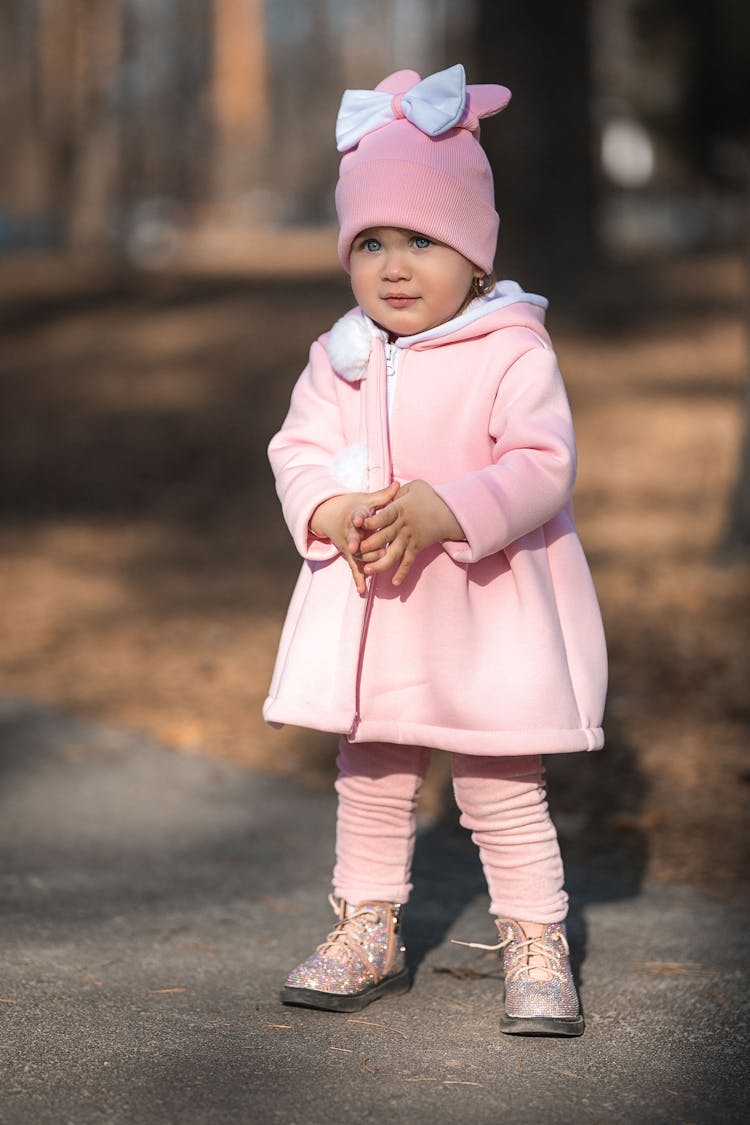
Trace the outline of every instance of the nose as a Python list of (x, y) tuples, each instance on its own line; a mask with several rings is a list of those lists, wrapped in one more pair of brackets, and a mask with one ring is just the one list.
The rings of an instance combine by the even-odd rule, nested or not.
[(409, 275), (408, 256), (399, 248), (394, 248), (386, 254), (383, 264), (383, 276), (385, 280), (392, 281), (406, 279)]

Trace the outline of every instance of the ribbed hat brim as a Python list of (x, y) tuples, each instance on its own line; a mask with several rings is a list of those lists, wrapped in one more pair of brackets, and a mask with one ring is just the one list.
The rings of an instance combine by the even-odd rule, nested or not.
[(335, 197), (340, 226), (338, 245), (339, 258), (347, 272), (352, 241), (361, 231), (378, 226), (390, 226), (417, 231), (449, 245), (487, 273), (492, 271), (499, 227), (499, 215), (484, 199), (469, 190), (465, 181), (460, 183), (436, 169), (402, 159), (370, 160), (355, 164), (341, 175), (336, 190)]

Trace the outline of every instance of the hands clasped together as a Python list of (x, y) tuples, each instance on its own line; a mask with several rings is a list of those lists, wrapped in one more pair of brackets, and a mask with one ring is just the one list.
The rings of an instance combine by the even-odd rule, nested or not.
[(438, 541), (464, 539), (464, 533), (451, 510), (428, 483), (419, 479), (402, 485), (396, 482), (374, 493), (357, 492), (336, 496), (322, 503), (314, 512), (310, 524), (313, 534), (330, 539), (349, 563), (357, 590), (362, 595), (366, 589), (365, 577), (396, 568), (392, 581), (394, 586), (400, 585), (408, 574), (419, 552)]

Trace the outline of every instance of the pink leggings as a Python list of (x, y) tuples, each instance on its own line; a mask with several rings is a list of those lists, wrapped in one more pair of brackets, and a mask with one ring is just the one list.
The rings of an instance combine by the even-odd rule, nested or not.
[[(452, 757), (453, 786), (462, 826), (470, 830), (479, 852), (489, 890), (492, 915), (542, 923), (561, 921), (566, 917), (568, 897), (563, 888), (563, 868), (555, 829), (549, 816), (541, 759), (538, 755), (518, 757), (477, 757), (456, 753)], [(427, 769), (430, 749), (380, 743), (350, 743), (342, 738), (339, 751), (338, 808), (334, 886), (336, 895), (352, 903), (370, 900), (406, 903), (412, 888), (410, 877), (416, 831), (415, 818), (416, 799)]]

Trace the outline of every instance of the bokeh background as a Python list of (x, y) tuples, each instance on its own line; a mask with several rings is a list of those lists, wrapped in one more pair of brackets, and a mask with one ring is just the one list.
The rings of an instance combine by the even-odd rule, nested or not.
[[(333, 123), (343, 88), (372, 86), (394, 68), (410, 67), (425, 74), (462, 60), (472, 82), (504, 82), (515, 94), (508, 112), (482, 126), (502, 220), (497, 272), (551, 298), (549, 322), (569, 388), (581, 448), (576, 514), (603, 605), (613, 667), (605, 754), (551, 760), (552, 804), (567, 853), (639, 879), (685, 879), (719, 894), (735, 894), (747, 869), (749, 495), (747, 360), (750, 167), (750, 7), (742, 0), (539, 0), (533, 5), (487, 0), (5, 0), (0, 25), (0, 514), (0, 691), (144, 731), (179, 752), (213, 755), (315, 786), (331, 784), (336, 740), (300, 730), (269, 731), (260, 716), (284, 611), (298, 565), (278, 509), (264, 448), (283, 416), (310, 342), (352, 303), (335, 256)], [(453, 816), (443, 756), (436, 754), (420, 812), (424, 819)]]

